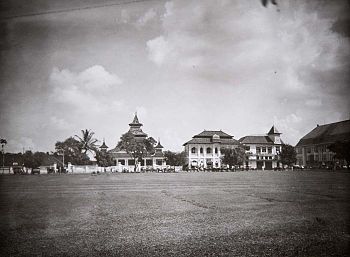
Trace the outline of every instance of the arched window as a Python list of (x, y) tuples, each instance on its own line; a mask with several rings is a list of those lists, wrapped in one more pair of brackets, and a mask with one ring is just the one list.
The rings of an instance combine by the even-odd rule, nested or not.
[(192, 148), (191, 149), (191, 153), (194, 153), (192, 154), (196, 153), (196, 148), (194, 147)]
[(206, 151), (209, 155), (210, 154), (212, 149), (209, 147), (206, 149)]
[(203, 154), (203, 148), (201, 146), (200, 151), (200, 153)]
[(215, 147), (215, 154), (218, 154), (218, 149), (219, 148)]

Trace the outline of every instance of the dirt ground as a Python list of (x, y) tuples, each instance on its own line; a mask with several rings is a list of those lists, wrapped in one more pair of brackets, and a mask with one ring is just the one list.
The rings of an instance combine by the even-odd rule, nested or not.
[(350, 173), (344, 172), (300, 171), (244, 171), (246, 172), (188, 173), (165, 174), (159, 173), (83, 175), (14, 175), (0, 176), (0, 256), (179, 256), (350, 256)]

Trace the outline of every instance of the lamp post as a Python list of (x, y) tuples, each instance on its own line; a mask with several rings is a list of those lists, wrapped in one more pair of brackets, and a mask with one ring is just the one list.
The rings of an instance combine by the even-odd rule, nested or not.
[(6, 139), (0, 139), (0, 143), (2, 147), (2, 165), (4, 170), (4, 163), (5, 159), (4, 156), (5, 158), (4, 153), (4, 147), (7, 143)]

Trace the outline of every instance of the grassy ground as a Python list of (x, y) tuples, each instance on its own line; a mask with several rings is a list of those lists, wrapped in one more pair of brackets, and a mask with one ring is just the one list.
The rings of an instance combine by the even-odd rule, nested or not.
[(160, 174), (156, 173), (134, 174), (69, 175), (0, 176), (0, 251), (2, 256), (28, 256), (32, 255), (55, 256), (349, 256), (350, 228), (349, 208), (350, 204), (350, 173), (303, 171), (275, 172), (269, 171), (251, 172), (245, 172)]

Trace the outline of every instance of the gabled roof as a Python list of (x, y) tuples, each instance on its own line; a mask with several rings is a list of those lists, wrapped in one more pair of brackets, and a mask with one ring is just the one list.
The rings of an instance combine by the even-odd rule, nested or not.
[(268, 131), (268, 135), (277, 134), (283, 134), (281, 133), (280, 133), (274, 125), (273, 125), (269, 132)]
[[(189, 141), (183, 144), (183, 146), (187, 145), (188, 144), (213, 144), (212, 138), (208, 137), (205, 137), (201, 138), (193, 138)], [(222, 145), (238, 145), (239, 143), (238, 141), (232, 138), (221, 138), (217, 140), (214, 141)]]
[(346, 141), (350, 140), (350, 120), (346, 120), (338, 122), (323, 125), (319, 125), (299, 140), (299, 141), (296, 146), (301, 146), (317, 144), (328, 143), (333, 143), (337, 141)]
[(53, 163), (62, 164), (63, 162), (63, 156), (61, 155), (52, 156), (54, 155), (48, 155), (46, 154), (42, 160), (42, 162), (40, 166), (51, 166), (55, 164)]
[(194, 136), (194, 138), (203, 137), (210, 137), (210, 138), (214, 136), (214, 135), (218, 135), (221, 138), (230, 138), (234, 137), (230, 135), (220, 130), (221, 131), (214, 131), (208, 130), (204, 130), (204, 131)]
[(274, 144), (274, 142), (269, 138), (271, 137), (263, 135), (261, 136), (246, 136), (239, 139), (239, 142), (243, 144)]

